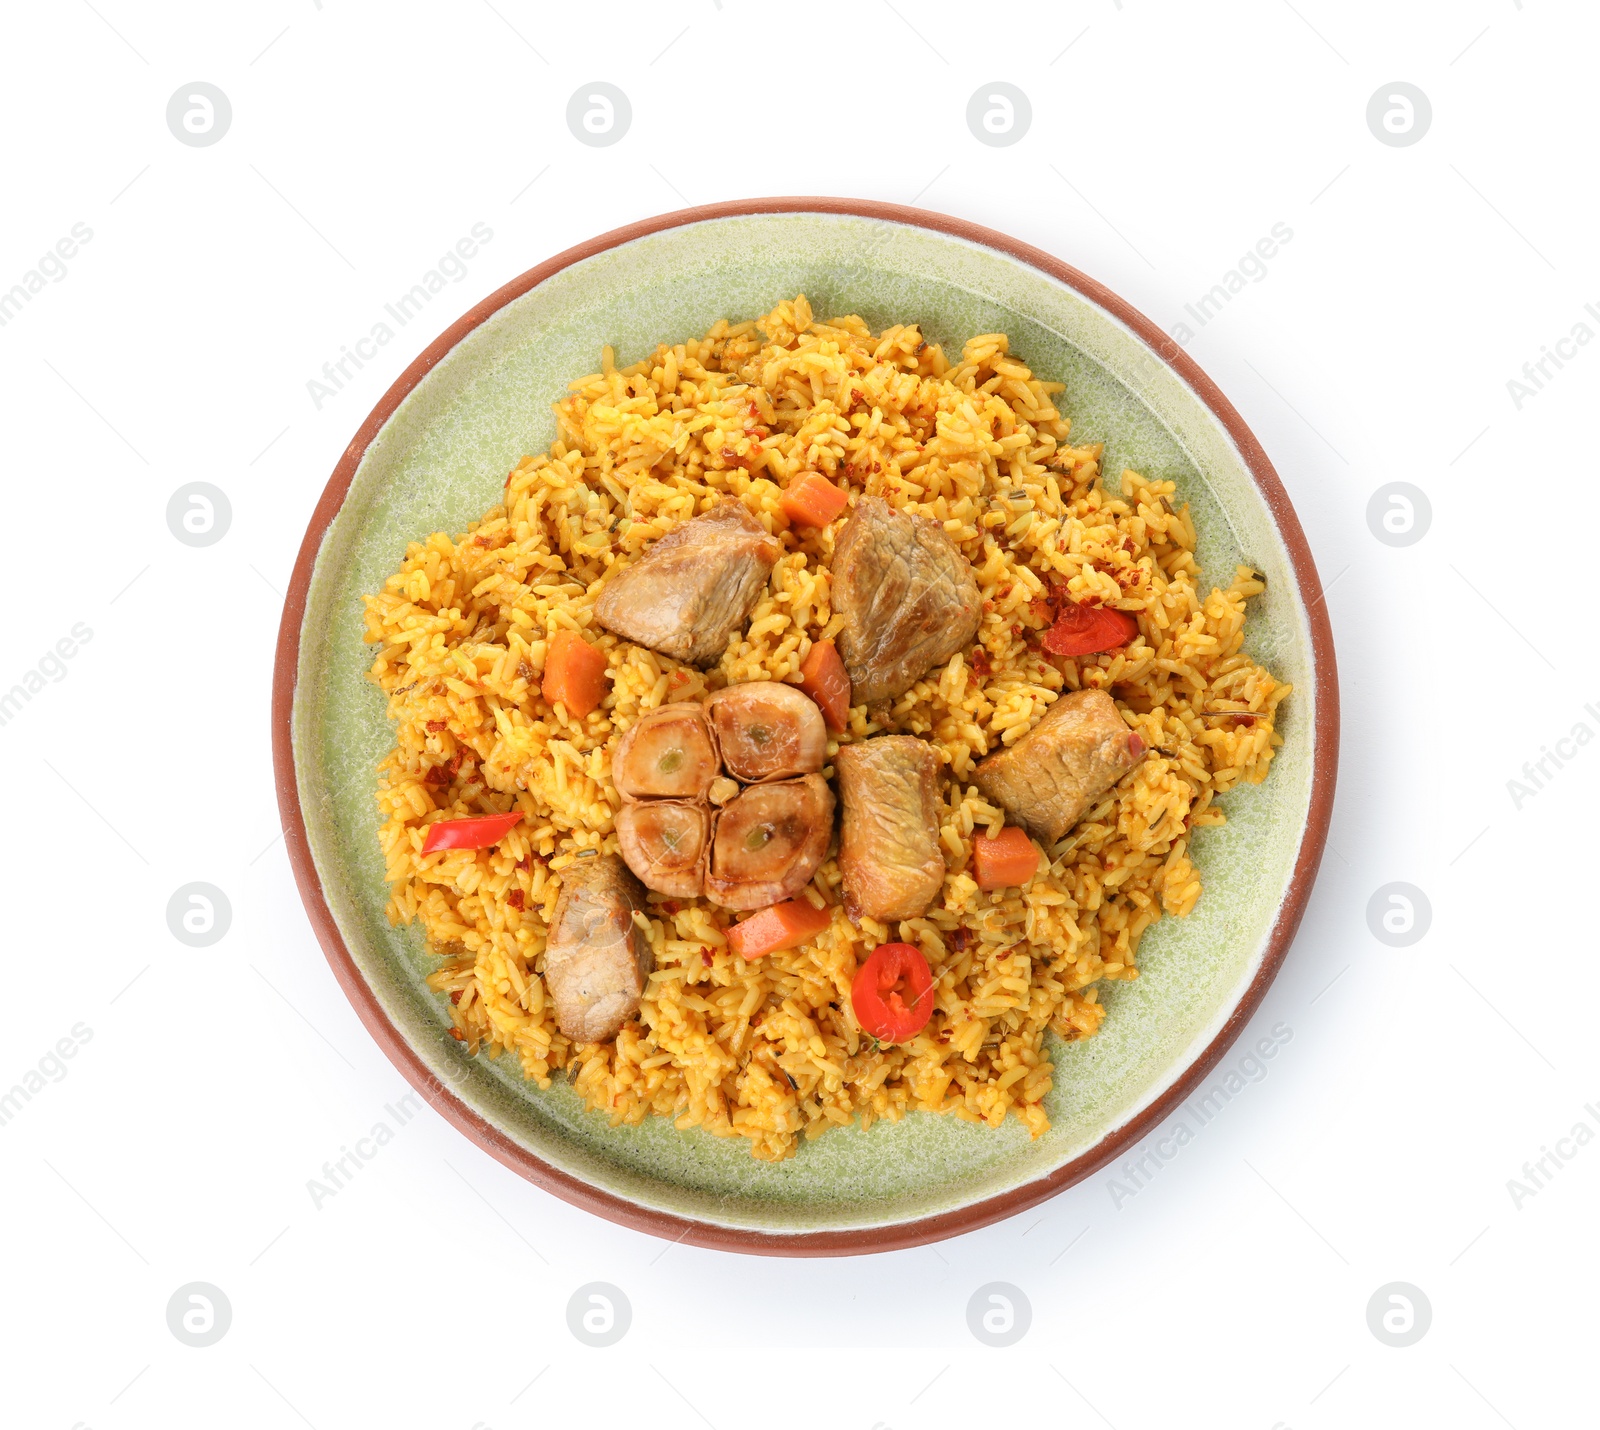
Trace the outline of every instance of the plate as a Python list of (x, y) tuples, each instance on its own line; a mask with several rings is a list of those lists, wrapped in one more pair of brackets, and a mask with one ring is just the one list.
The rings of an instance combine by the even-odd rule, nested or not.
[[(275, 772), (291, 864), (311, 922), (339, 982), (383, 1052), (440, 1113), (489, 1153), (540, 1186), (599, 1215), (666, 1238), (743, 1251), (806, 1256), (880, 1251), (939, 1240), (1023, 1211), (1109, 1164), (1169, 1114), (1218, 1062), (1258, 1006), (1284, 958), (1310, 894), (1330, 820), (1337, 755), (1338, 701), (1334, 653), (1318, 576), (1300, 525), (1264, 451), (1223, 395), (1167, 335), (1102, 286), (1042, 251), (958, 219), (889, 204), (803, 197), (722, 204), (660, 216), (598, 237), (523, 274), (464, 315), (406, 370), (357, 431), (316, 507), (295, 568), (278, 641), (273, 700)], [(1197, 831), (1190, 847), (1206, 889), (1189, 919), (1163, 918), (1143, 938), (1138, 981), (1101, 986), (1109, 1013), (1098, 1036), (1069, 1046), (1055, 1040), (1049, 1133), (1033, 1141), (1014, 1118), (995, 1130), (933, 1113), (830, 1132), (778, 1165), (753, 1160), (743, 1139), (675, 1129), (667, 1118), (614, 1129), (562, 1080), (541, 1091), (511, 1065), (472, 1058), (452, 1037), (419, 928), (392, 929), (377, 835), (374, 767), (393, 742), (382, 693), (368, 681), (360, 599), (396, 568), (408, 543), (436, 530), (458, 533), (496, 501), (509, 467), (554, 440), (552, 404), (610, 343), (620, 366), (727, 319), (751, 318), (802, 291), (819, 314), (858, 313), (874, 328), (913, 320), (950, 351), (974, 334), (1003, 330), (1039, 377), (1063, 381), (1074, 441), (1105, 441), (1104, 470), (1174, 479), (1192, 508), (1205, 577), (1223, 584), (1238, 560), (1266, 573), (1266, 592), (1252, 603), (1247, 650), (1295, 688), (1277, 724), (1284, 741), (1267, 782), (1225, 795), (1226, 825)]]

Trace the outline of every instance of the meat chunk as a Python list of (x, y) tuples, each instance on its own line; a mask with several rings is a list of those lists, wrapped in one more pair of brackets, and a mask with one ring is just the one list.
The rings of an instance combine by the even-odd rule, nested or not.
[(709, 724), (702, 708), (697, 702), (679, 702), (661, 706), (643, 716), (619, 741), (612, 755), (612, 781), (624, 798), (671, 798), (695, 800), (704, 798), (712, 782), (721, 774)]
[(939, 845), (940, 813), (938, 756), (925, 739), (892, 734), (841, 747), (834, 761), (844, 807), (839, 857), (844, 882), (846, 912), (854, 921), (865, 916), (885, 923), (922, 916), (941, 888), (946, 869)]
[(722, 656), (731, 633), (741, 626), (765, 585), (782, 548), (737, 499), (728, 500), (661, 537), (631, 566), (609, 578), (596, 601), (595, 615), (600, 624), (626, 639), (687, 663), (706, 666)]
[(729, 687), (712, 695), (707, 702), (723, 761), (730, 774), (749, 784), (792, 777), (821, 770), (826, 752), (827, 732), (818, 704), (794, 686), (770, 681), (753, 681)]
[(832, 560), (832, 608), (846, 619), (838, 641), (856, 703), (870, 703), (897, 697), (930, 670), (973, 641), (981, 616), (981, 597), (970, 566), (938, 522), (895, 510), (879, 497), (862, 497), (839, 535)]
[(976, 767), (973, 780), (988, 799), (1006, 810), (1028, 833), (1047, 845), (1055, 843), (1082, 818), (1092, 805), (1141, 760), (1146, 752), (1142, 738), (1129, 730), (1111, 697), (1103, 691), (1090, 690), (1061, 695), (1035, 727), (1011, 747), (989, 756)]
[(560, 873), (561, 887), (552, 919), (545, 955), (544, 977), (553, 1001), (561, 1032), (578, 1043), (609, 1041), (636, 1011), (654, 961), (650, 945), (634, 921), (634, 913), (643, 909), (643, 889), (618, 857), (612, 854), (580, 858)]
[(747, 788), (718, 813), (706, 883), (706, 896), (724, 907), (737, 910), (760, 909), (792, 897), (809, 883), (824, 858), (831, 839), (835, 800), (828, 784), (819, 774), (808, 774), (797, 780), (757, 785)]
[(702, 891), (710, 822), (708, 813), (702, 806), (675, 800), (657, 800), (641, 803), (625, 803), (616, 816), (616, 830), (623, 858), (632, 872), (650, 889), (673, 898), (697, 897)]

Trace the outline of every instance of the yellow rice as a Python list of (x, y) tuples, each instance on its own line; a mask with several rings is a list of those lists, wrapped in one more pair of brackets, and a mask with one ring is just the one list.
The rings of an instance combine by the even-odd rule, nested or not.
[[(856, 316), (816, 322), (803, 295), (756, 322), (726, 323), (619, 370), (611, 353), (556, 406), (559, 436), (547, 453), (522, 459), (507, 478), (504, 499), (457, 540), (439, 532), (409, 547), (401, 567), (366, 604), (367, 640), (379, 647), (370, 674), (388, 696), (397, 744), (380, 766), (379, 802), (393, 922), (422, 921), (457, 1036), (474, 1052), (513, 1056), (541, 1087), (564, 1072), (591, 1107), (624, 1124), (655, 1114), (723, 1136), (745, 1136), (755, 1157), (780, 1160), (829, 1127), (930, 1110), (997, 1125), (1014, 1112), (1037, 1137), (1053, 1072), (1044, 1034), (1092, 1037), (1104, 1017), (1097, 984), (1135, 978), (1139, 937), (1162, 914), (1188, 915), (1202, 891), (1187, 849), (1192, 828), (1224, 822), (1215, 795), (1265, 778), (1275, 747), (1274, 710), (1290, 689), (1241, 652), (1247, 601), (1263, 583), (1242, 566), (1227, 587), (1202, 594), (1193, 527), (1171, 484), (1127, 471), (1103, 485), (1098, 445), (1075, 447), (1052, 399), (1063, 385), (1038, 380), (998, 333), (971, 338), (955, 363), (911, 325), (874, 333)], [(835, 914), (814, 945), (748, 962), (725, 947), (730, 914), (702, 900), (651, 899), (648, 932), (656, 963), (638, 1015), (611, 1044), (575, 1046), (558, 1031), (540, 969), (561, 871), (580, 849), (617, 850), (609, 753), (622, 732), (655, 706), (754, 678), (793, 682), (813, 641), (837, 634), (826, 562), (838, 529), (790, 528), (778, 503), (784, 486), (807, 469), (940, 521), (973, 565), (985, 602), (980, 638), (989, 674), (958, 653), (889, 705), (856, 711), (844, 741), (895, 731), (929, 737), (948, 770), (941, 834), (948, 869), (942, 895), (925, 917), (888, 927)], [(974, 833), (998, 832), (1004, 817), (970, 783), (976, 761), (1023, 736), (1064, 688), (1107, 687), (1153, 753), (1056, 847), (1028, 888), (982, 893), (970, 873)], [(619, 640), (594, 623), (593, 602), (607, 574), (725, 495), (737, 496), (785, 548), (747, 627), (707, 673)], [(880, 942), (918, 944), (936, 976), (936, 1008), (925, 1030), (907, 1044), (880, 1048), (855, 1025), (848, 994), (858, 963)], [(1139, 612), (1146, 633), (1123, 650), (1074, 660), (1041, 652), (1048, 576), (1074, 597)], [(548, 637), (565, 627), (606, 652), (613, 689), (600, 710), (578, 721), (539, 694)], [(421, 854), (427, 821), (518, 808), (525, 818), (495, 849)], [(842, 874), (830, 857), (806, 896), (838, 906)]]

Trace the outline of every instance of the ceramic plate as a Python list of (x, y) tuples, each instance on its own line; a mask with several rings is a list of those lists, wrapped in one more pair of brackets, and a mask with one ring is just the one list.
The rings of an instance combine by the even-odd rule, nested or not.
[[(1263, 996), (1284, 957), (1308, 897), (1329, 823), (1337, 748), (1337, 691), (1332, 644), (1313, 561), (1287, 498), (1262, 449), (1220, 392), (1160, 330), (1098, 284), (1046, 254), (971, 224), (918, 210), (861, 202), (797, 198), (729, 204), (671, 214), (602, 236), (521, 276), (457, 322), (392, 387), (355, 436), (316, 509), (296, 566), (278, 645), (273, 714), (277, 781), (291, 859), (308, 912), (339, 981), (384, 1051), (440, 1112), (493, 1155), (543, 1187), (603, 1216), (677, 1240), (780, 1255), (877, 1251), (939, 1239), (1014, 1214), (1101, 1168), (1161, 1120), (1221, 1057)], [(874, 328), (912, 320), (953, 353), (973, 334), (1003, 330), (1039, 377), (1064, 381), (1074, 440), (1106, 443), (1105, 469), (1173, 479), (1193, 511), (1206, 580), (1225, 585), (1240, 560), (1267, 574), (1266, 593), (1253, 602), (1246, 648), (1296, 689), (1279, 714), (1284, 743), (1266, 783), (1224, 796), (1227, 824), (1195, 833), (1191, 851), (1206, 888), (1192, 917), (1162, 919), (1143, 939), (1138, 981), (1101, 986), (1109, 1016), (1093, 1040), (1050, 1048), (1056, 1068), (1048, 1134), (1033, 1141), (1013, 1118), (997, 1130), (930, 1113), (829, 1133), (779, 1165), (753, 1160), (744, 1140), (676, 1130), (667, 1118), (613, 1129), (560, 1079), (543, 1092), (503, 1061), (471, 1058), (451, 1036), (443, 1003), (424, 983), (432, 965), (419, 930), (389, 927), (373, 770), (393, 739), (381, 692), (367, 681), (361, 598), (396, 568), (408, 543), (439, 529), (456, 534), (497, 500), (509, 467), (554, 439), (553, 404), (611, 343), (620, 366), (705, 330), (719, 318), (751, 319), (801, 291), (819, 314), (858, 313)]]

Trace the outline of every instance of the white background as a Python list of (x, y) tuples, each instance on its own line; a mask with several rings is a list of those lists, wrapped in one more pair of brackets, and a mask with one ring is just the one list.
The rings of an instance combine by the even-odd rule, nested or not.
[[(20, 680), (79, 621), (93, 636), (1, 731), (10, 889), (0, 1089), (81, 1024), (93, 1035), (0, 1132), (4, 1210), (0, 1420), (21, 1427), (511, 1427), (645, 1418), (657, 1426), (962, 1426), (1024, 1416), (1071, 1427), (1555, 1426), (1591, 1422), (1599, 1145), (1583, 1145), (1519, 1205), (1506, 1184), (1580, 1121), (1599, 1129), (1592, 812), (1600, 750), (1587, 745), (1518, 809), (1506, 783), (1581, 720), (1595, 731), (1592, 409), (1600, 352), (1586, 347), (1519, 409), (1506, 384), (1597, 304), (1593, 11), (1543, 0), (1040, 4), (636, 5), (262, 3), (237, 6), (70, 0), (5, 9), (3, 289), (81, 221), (94, 237), (0, 333), (8, 583), (0, 688)], [(364, 414), (434, 333), (504, 281), (589, 235), (692, 202), (806, 192), (913, 202), (1006, 231), (1067, 259), (1169, 327), (1277, 222), (1294, 238), (1189, 346), (1260, 436), (1292, 495), (1330, 592), (1346, 719), (1333, 838), (1301, 933), (1249, 1036), (1281, 1021), (1294, 1033), (1267, 1072), (1120, 1207), (1106, 1172), (1013, 1221), (933, 1247), (854, 1260), (791, 1262), (672, 1247), (575, 1211), (502, 1169), (426, 1109), (319, 1210), (305, 1185), (407, 1090), (338, 992), (291, 886), (269, 773), (268, 690), (281, 595), (314, 500)], [(477, 221), (494, 231), (465, 276), (319, 411), (305, 385)], [(568, 96), (591, 79), (624, 89), (633, 127), (614, 147), (585, 148), (565, 126)], [(600, 1351), (568, 1333), (567, 1298), (592, 1280), (622, 1287), (634, 1310), (628, 1336)], [(193, 550), (168, 532), (168, 497), (196, 479), (222, 487), (234, 513), (224, 541)], [(229, 95), (233, 126), (212, 148), (182, 146), (164, 122), (169, 96), (198, 79)], [(1023, 1289), (1034, 1321), (1018, 1346), (990, 1349), (967, 1331), (967, 1299), (992, 1280)], [(233, 905), (227, 937), (195, 950), (168, 933), (166, 901), (190, 880), (218, 885)], [(1011, 147), (983, 146), (965, 125), (968, 97), (998, 79), (1030, 96), (1033, 127)], [(1380, 144), (1364, 119), (1370, 95), (1399, 79), (1428, 94), (1433, 126), (1411, 147)], [(185, 1346), (167, 1328), (168, 1297), (193, 1280), (225, 1291), (232, 1327), (210, 1348)], [(1392, 880), (1423, 889), (1434, 912), (1425, 938), (1394, 949), (1368, 931), (1368, 899)], [(1396, 1280), (1422, 1289), (1433, 1321), (1419, 1343), (1394, 1349), (1368, 1330), (1368, 1298)], [(1432, 527), (1404, 549), (1374, 538), (1366, 503), (1392, 480), (1427, 492)]]

